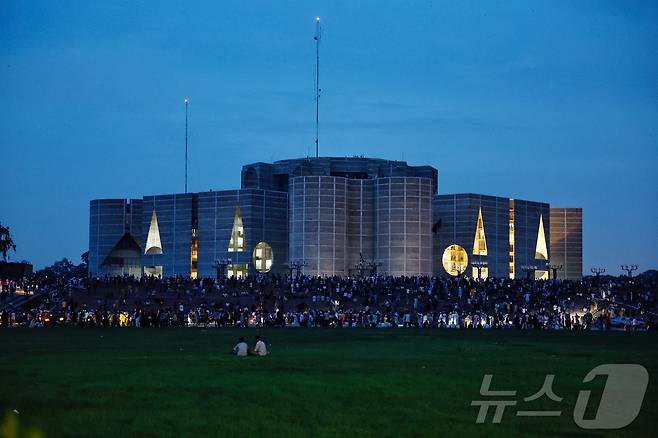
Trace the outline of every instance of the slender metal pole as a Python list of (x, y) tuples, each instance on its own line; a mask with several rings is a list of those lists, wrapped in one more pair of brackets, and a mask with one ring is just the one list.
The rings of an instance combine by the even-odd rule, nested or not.
[(316, 97), (315, 95), (316, 105), (316, 136), (315, 140), (316, 146), (316, 158), (320, 157), (319, 156), (319, 100), (320, 96), (319, 79), (319, 45), (321, 36), (320, 31), (320, 17), (316, 17), (316, 33), (315, 37), (316, 45), (316, 80), (315, 89)]
[(185, 193), (187, 193), (188, 185), (187, 178), (188, 180), (188, 107), (189, 101), (187, 98), (184, 100), (185, 104)]

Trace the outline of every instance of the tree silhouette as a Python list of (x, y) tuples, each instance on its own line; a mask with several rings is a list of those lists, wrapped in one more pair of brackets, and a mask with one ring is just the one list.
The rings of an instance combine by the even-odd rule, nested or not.
[(3, 226), (0, 222), (0, 252), (2, 255), (4, 261), (6, 262), (10, 251), (16, 251), (16, 246), (11, 236), (9, 227)]

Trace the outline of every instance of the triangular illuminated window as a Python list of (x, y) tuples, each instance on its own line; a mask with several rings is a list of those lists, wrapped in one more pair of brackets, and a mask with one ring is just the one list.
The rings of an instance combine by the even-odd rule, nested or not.
[(234, 218), (228, 250), (230, 252), (243, 252), (245, 249), (244, 228), (240, 212), (240, 208), (238, 206)]
[(536, 248), (535, 253), (535, 259), (548, 260), (548, 253), (543, 222), (543, 215), (540, 215), (540, 219), (538, 233)]
[(481, 207), (479, 210), (474, 241), (473, 250), (473, 255), (487, 255), (487, 247), (484, 227), (482, 214)]
[(155, 209), (152, 214), (151, 221), (149, 228), (145, 249), (145, 255), (163, 254), (158, 224), (157, 217)]

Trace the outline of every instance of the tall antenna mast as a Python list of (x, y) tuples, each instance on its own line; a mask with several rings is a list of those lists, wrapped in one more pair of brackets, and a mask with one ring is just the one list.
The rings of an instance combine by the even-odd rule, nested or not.
[(316, 158), (320, 157), (319, 156), (319, 101), (321, 89), (319, 87), (319, 47), (321, 36), (320, 18), (319, 15), (316, 19), (316, 33), (314, 38), (316, 43), (316, 68), (315, 89), (316, 111), (316, 134), (315, 138), (316, 150)]
[(187, 193), (188, 185), (188, 181), (187, 183), (188, 177), (188, 109), (189, 99), (185, 97), (184, 101), (185, 105), (185, 193)]

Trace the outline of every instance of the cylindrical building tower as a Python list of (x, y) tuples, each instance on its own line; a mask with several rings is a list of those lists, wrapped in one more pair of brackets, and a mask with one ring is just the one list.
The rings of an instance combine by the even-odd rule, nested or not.
[(398, 276), (405, 275), (432, 275), (432, 246), (431, 219), (432, 182), (430, 178), (416, 177), (387, 177), (375, 179), (376, 260), (381, 263), (379, 273)]
[(347, 275), (346, 262), (346, 242), (347, 220), (346, 204), (347, 188), (347, 179), (343, 177), (325, 176), (301, 176), (292, 178), (289, 185), (289, 256), (291, 261), (305, 261), (306, 265), (303, 272), (308, 275)]

